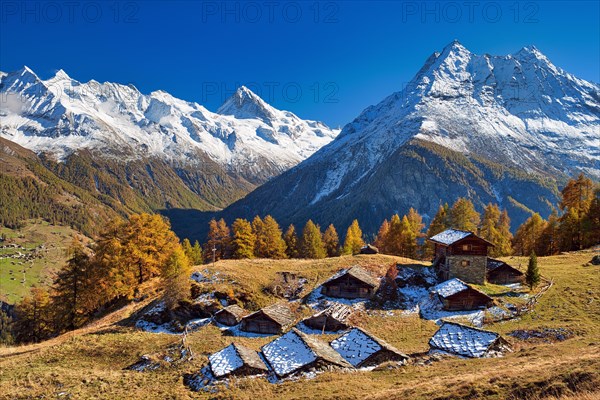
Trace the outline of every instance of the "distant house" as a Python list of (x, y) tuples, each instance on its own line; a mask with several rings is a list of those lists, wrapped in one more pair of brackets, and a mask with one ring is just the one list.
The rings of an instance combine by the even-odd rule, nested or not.
[(331, 342), (331, 347), (337, 351), (344, 359), (357, 368), (378, 365), (387, 361), (393, 361), (402, 362), (407, 361), (409, 357), (384, 341), (375, 337), (363, 330), (355, 327)]
[(241, 331), (268, 334), (278, 334), (282, 333), (288, 328), (294, 324), (295, 320), (294, 315), (287, 305), (283, 303), (277, 303), (262, 309), (244, 317), (241, 320)]
[(369, 298), (373, 296), (379, 286), (379, 280), (374, 277), (368, 272), (360, 266), (355, 266), (349, 269), (342, 270), (322, 284), (322, 294), (327, 296), (352, 299), (359, 298)]
[(368, 244), (366, 245), (360, 249), (360, 254), (365, 254), (369, 255), (378, 254), (379, 252), (378, 248), (370, 244)]
[(352, 308), (340, 303), (333, 303), (332, 305), (308, 318), (303, 320), (304, 325), (317, 330), (333, 332), (346, 329), (348, 328), (348, 319), (354, 310)]
[(213, 375), (217, 378), (223, 378), (229, 376), (250, 376), (265, 373), (269, 370), (258, 353), (252, 350), (238, 344), (232, 344), (209, 356), (209, 364)]
[(481, 357), (489, 357), (510, 350), (507, 342), (497, 333), (481, 329), (471, 327), (454, 322), (444, 321), (442, 325), (429, 341), (430, 348), (433, 350), (439, 350), (461, 356), (474, 358)]
[(453, 279), (443, 282), (431, 288), (430, 291), (433, 296), (437, 296), (443, 306), (443, 309), (449, 311), (472, 310), (483, 308), (489, 306), (494, 300), (484, 293), (474, 288), (457, 278)]
[(233, 326), (239, 324), (241, 320), (247, 313), (246, 311), (237, 305), (231, 305), (224, 308), (215, 313), (214, 318), (215, 321), (223, 325), (229, 326)]
[(435, 247), (435, 257), (433, 265), (441, 280), (447, 280), (453, 278), (458, 278), (469, 283), (484, 284), (486, 280), (487, 270), (487, 256), (488, 248), (494, 245), (471, 232), (454, 229), (449, 229), (428, 239)]
[(281, 378), (297, 372), (316, 369), (337, 368), (351, 368), (352, 366), (338, 353), (325, 342), (313, 336), (306, 335), (294, 328), (284, 335), (263, 346), (261, 349), (263, 355), (276, 375)]
[(487, 281), (491, 283), (498, 284), (504, 284), (523, 283), (525, 278), (524, 273), (504, 262), (496, 259), (488, 258), (487, 261)]

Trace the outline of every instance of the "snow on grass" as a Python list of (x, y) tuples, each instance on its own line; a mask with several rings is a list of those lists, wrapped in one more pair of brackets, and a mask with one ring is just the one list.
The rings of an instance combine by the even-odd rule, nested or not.
[(371, 338), (360, 330), (358, 329), (353, 329), (331, 342), (331, 347), (335, 349), (343, 358), (355, 367), (364, 361), (369, 357), (380, 350), (381, 350), (381, 346)]
[(199, 373), (195, 374), (194, 376), (187, 380), (186, 384), (191, 390), (196, 391), (203, 391), (207, 392), (216, 393), (217, 389), (213, 386), (217, 383), (216, 378), (213, 374), (209, 366), (207, 365), (200, 370)]
[(225, 280), (220, 276), (220, 272), (211, 273), (207, 268), (202, 271), (197, 271), (192, 273), (190, 279), (198, 283), (221, 283)]
[(317, 310), (323, 310), (335, 303), (343, 304), (351, 307), (357, 310), (365, 310), (365, 305), (368, 301), (368, 299), (361, 298), (353, 299), (337, 298), (326, 296), (321, 293), (322, 286), (319, 285), (306, 297), (305, 302), (310, 308)]
[(187, 331), (195, 331), (209, 324), (212, 320), (212, 318), (208, 317), (210, 318), (203, 318), (195, 319), (191, 320), (186, 323), (185, 327)]
[(420, 286), (407, 286), (398, 290), (401, 295), (403, 295), (405, 300), (403, 314), (407, 315), (420, 314), (421, 318), (433, 321), (437, 323), (442, 319), (451, 319), (459, 320), (471, 323), (476, 326), (482, 326), (485, 314), (485, 310), (459, 311), (443, 311), (441, 302), (435, 297), (432, 298), (429, 291), (425, 288)]
[(147, 321), (143, 320), (139, 320), (135, 323), (136, 328), (140, 329), (146, 332), (155, 333), (169, 334), (174, 335), (181, 334), (181, 332), (177, 332), (173, 330), (173, 327), (171, 323), (157, 324)]
[(406, 286), (399, 289), (399, 293), (403, 296), (404, 300), (404, 307), (403, 314), (412, 314), (419, 313), (420, 309), (420, 303), (425, 299), (429, 297), (429, 292), (426, 288), (419, 286)]
[[(146, 332), (167, 334), (174, 335), (179, 335), (184, 332), (178, 330), (174, 328), (172, 322), (169, 322), (161, 324), (158, 324), (141, 319), (136, 322), (135, 327), (142, 330)], [(205, 326), (211, 322), (212, 318), (201, 318), (188, 321), (184, 327), (189, 331), (195, 331)]]

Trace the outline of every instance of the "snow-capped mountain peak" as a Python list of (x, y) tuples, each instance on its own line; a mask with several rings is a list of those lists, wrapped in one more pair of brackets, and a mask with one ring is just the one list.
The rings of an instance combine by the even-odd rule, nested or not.
[[(600, 175), (600, 86), (577, 78), (552, 64), (546, 56), (533, 46), (525, 47), (513, 55), (503, 56), (475, 55), (455, 40), (445, 47), (442, 52), (433, 54), (409, 84), (401, 91), (393, 94), (377, 105), (369, 107), (356, 119), (345, 127), (337, 140), (327, 148), (346, 147), (339, 141), (350, 134), (353, 141), (369, 141), (364, 145), (371, 150), (370, 164), (373, 165), (413, 137), (433, 142), (463, 153), (482, 154), (531, 171), (539, 171), (540, 157), (546, 160), (547, 166), (563, 173), (577, 166), (586, 166), (595, 175)], [(582, 147), (589, 150), (581, 152)]]
[(236, 92), (225, 101), (217, 111), (218, 114), (227, 115), (231, 115), (237, 118), (244, 119), (259, 118), (266, 122), (276, 118), (277, 111), (263, 100), (257, 95), (245, 86), (241, 86)]
[(2, 77), (0, 83), (0, 112), (3, 116), (0, 135), (36, 152), (48, 152), (63, 160), (77, 150), (88, 149), (102, 157), (131, 158), (156, 157), (172, 162), (191, 164), (198, 162), (197, 152), (205, 154), (228, 171), (258, 183), (295, 165), (332, 140), (339, 133), (318, 122), (302, 120), (293, 114), (275, 109), (247, 88), (242, 87), (214, 114), (199, 104), (182, 100), (160, 90), (144, 95), (132, 85), (92, 81), (83, 84), (73, 79), (63, 70), (58, 70), (53, 78), (43, 81), (29, 68), (25, 68)]
[(480, 208), (491, 201), (508, 209), (517, 225), (530, 215), (526, 210), (535, 210), (546, 216), (556, 199), (556, 182), (581, 171), (600, 178), (600, 85), (577, 78), (555, 66), (535, 47), (529, 46), (511, 55), (479, 55), (471, 52), (455, 40), (439, 52), (433, 53), (405, 88), (368, 107), (353, 121), (345, 126), (334, 141), (286, 174), (272, 180), (226, 210), (225, 215), (232, 217), (250, 210), (254, 213), (269, 214), (286, 223), (301, 223), (312, 217), (323, 226), (332, 223), (346, 227), (356, 217), (370, 232), (375, 232), (380, 221), (394, 213), (405, 213), (414, 206), (427, 218), (431, 218), (441, 204), (454, 202), (457, 197), (470, 197)]
[(55, 76), (49, 80), (54, 82), (66, 80), (66, 81), (70, 81), (71, 79), (68, 75), (63, 69), (59, 69), (55, 74)]
[(29, 68), (26, 66), (22, 66), (24, 67), (20, 69), (11, 73), (6, 73), (2, 78), (1, 83), (3, 90), (7, 89), (11, 91), (19, 91), (30, 86), (41, 82), (37, 75)]

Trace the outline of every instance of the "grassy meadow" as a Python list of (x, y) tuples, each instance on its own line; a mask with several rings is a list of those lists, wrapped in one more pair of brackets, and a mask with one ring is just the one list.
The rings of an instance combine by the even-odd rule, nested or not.
[[(0, 236), (6, 237), (5, 242), (0, 242), (0, 246), (16, 244), (26, 249), (17, 248), (0, 249), (0, 255), (8, 258), (0, 258), (0, 300), (15, 304), (28, 294), (33, 285), (42, 286), (51, 283), (51, 275), (67, 261), (66, 251), (75, 237), (83, 239), (82, 235), (68, 227), (52, 225), (44, 221), (30, 221), (21, 229), (11, 229), (4, 227), (0, 227)], [(29, 261), (13, 257), (17, 252), (26, 253), (36, 252), (40, 257)]]
[[(163, 351), (167, 346), (180, 340), (178, 336), (140, 332), (124, 323), (130, 315), (148, 304), (152, 298), (139, 303), (133, 303), (85, 328), (40, 344), (0, 349), (0, 398), (13, 399), (37, 398), (106, 399), (355, 399), (530, 399), (557, 398), (586, 400), (600, 397), (600, 372), (600, 267), (587, 264), (593, 254), (591, 250), (538, 259), (542, 275), (554, 280), (554, 285), (541, 298), (534, 311), (516, 320), (489, 325), (485, 328), (502, 333), (515, 350), (502, 358), (479, 359), (446, 358), (423, 365), (411, 364), (398, 368), (380, 367), (373, 371), (320, 373), (315, 379), (270, 384), (263, 378), (233, 380), (228, 387), (219, 386), (214, 393), (192, 392), (183, 383), (184, 375), (197, 372), (206, 361), (207, 355), (234, 341), (256, 349), (272, 339), (268, 338), (237, 338), (222, 336), (217, 328), (209, 325), (189, 335), (188, 340), (195, 356), (191, 362), (150, 372), (136, 372), (122, 369), (138, 360), (141, 355)], [(358, 264), (382, 273), (394, 262), (416, 264), (411, 260), (378, 255), (319, 260), (273, 260), (219, 261), (214, 267), (225, 282), (212, 284), (217, 291), (233, 288), (236, 295), (244, 293), (258, 307), (276, 301), (264, 290), (282, 271), (300, 274), (308, 280), (303, 295), (341, 267)], [(415, 358), (428, 349), (427, 343), (436, 326), (415, 316), (386, 316), (384, 312), (361, 315), (355, 322)], [(516, 329), (540, 329), (545, 328), (566, 328), (574, 335), (562, 342), (541, 339), (521, 340), (506, 335)], [(508, 258), (513, 265), (525, 264), (526, 259)], [(212, 270), (212, 265), (196, 266), (197, 271)]]

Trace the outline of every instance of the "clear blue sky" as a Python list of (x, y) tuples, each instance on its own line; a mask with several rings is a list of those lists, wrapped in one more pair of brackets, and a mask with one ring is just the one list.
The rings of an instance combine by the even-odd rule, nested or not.
[(214, 111), (238, 85), (245, 84), (277, 108), (288, 109), (305, 118), (322, 120), (335, 127), (350, 121), (367, 106), (400, 89), (410, 80), (430, 54), (456, 39), (474, 53), (509, 54), (533, 43), (557, 65), (586, 80), (600, 82), (600, 10), (598, 2), (524, 1), (429, 2), (415, 1), (392, 2), (324, 1), (221, 2), (114, 1), (27, 2), (4, 0), (0, 3), (0, 71), (13, 71), (26, 64), (45, 79), (62, 67), (74, 79), (132, 83), (145, 94), (160, 88), (182, 99), (199, 102)]

